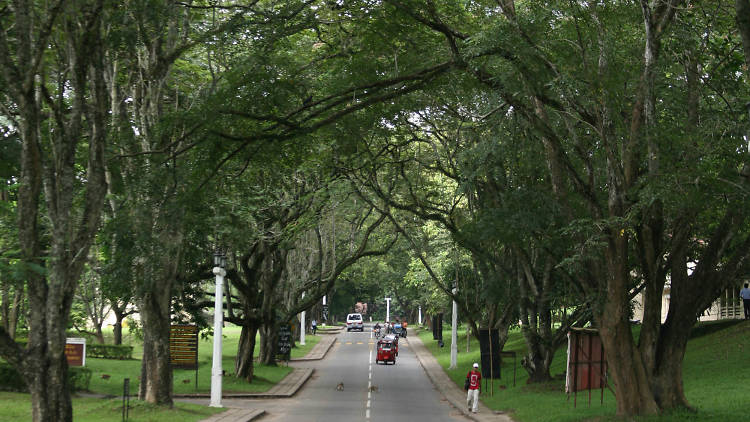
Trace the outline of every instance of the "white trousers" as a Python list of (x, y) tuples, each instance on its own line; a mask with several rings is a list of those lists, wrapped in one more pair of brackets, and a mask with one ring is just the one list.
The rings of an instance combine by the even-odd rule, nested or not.
[(467, 395), (467, 407), (469, 407), (473, 412), (477, 412), (478, 410), (479, 394), (480, 389), (469, 389)]

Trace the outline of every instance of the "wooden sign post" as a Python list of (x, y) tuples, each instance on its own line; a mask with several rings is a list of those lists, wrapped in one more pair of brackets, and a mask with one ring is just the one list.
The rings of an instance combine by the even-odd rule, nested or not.
[(85, 366), (86, 346), (86, 339), (82, 338), (67, 338), (65, 348), (65, 355), (69, 366)]
[(198, 327), (195, 325), (172, 325), (170, 332), (170, 361), (173, 368), (186, 369), (195, 369), (196, 373), (195, 385), (198, 390)]

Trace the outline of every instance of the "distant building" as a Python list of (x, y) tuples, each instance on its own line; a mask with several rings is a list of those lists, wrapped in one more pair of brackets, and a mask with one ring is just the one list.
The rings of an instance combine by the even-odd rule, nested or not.
[[(744, 318), (744, 313), (742, 303), (739, 297), (739, 292), (742, 282), (738, 282), (736, 286), (725, 290), (702, 314), (698, 319), (701, 321), (712, 321), (726, 319), (740, 319)], [(671, 284), (667, 281), (662, 294), (661, 322), (665, 323), (671, 298)], [(643, 293), (639, 293), (633, 300), (633, 320), (639, 322), (643, 320), (644, 311), (643, 308)]]

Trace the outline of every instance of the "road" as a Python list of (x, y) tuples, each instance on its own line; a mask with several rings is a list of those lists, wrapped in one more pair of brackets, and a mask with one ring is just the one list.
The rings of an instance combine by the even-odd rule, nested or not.
[[(374, 364), (376, 346), (369, 326), (362, 332), (342, 332), (323, 361), (291, 363), (295, 366), (315, 368), (314, 375), (293, 398), (257, 400), (239, 399), (223, 399), (223, 405), (229, 407), (245, 407), (266, 409), (267, 414), (261, 421), (309, 421), (342, 422), (354, 421), (377, 422), (408, 421), (451, 422), (467, 420), (463, 415), (447, 403), (434, 388), (408, 344), (408, 337), (400, 340), (400, 350), (395, 365)], [(342, 392), (335, 389), (339, 383), (344, 383)]]

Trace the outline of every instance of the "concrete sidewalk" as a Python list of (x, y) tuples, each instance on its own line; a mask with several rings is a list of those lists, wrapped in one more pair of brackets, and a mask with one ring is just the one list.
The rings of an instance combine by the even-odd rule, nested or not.
[(250, 422), (264, 415), (265, 411), (261, 409), (255, 409), (251, 410), (247, 409), (231, 408), (224, 412), (214, 415), (199, 422)]
[[(226, 393), (222, 394), (222, 398), (253, 398), (257, 399), (266, 398), (286, 398), (294, 396), (304, 384), (313, 375), (313, 369), (307, 368), (296, 368), (272, 388), (266, 392), (260, 393)], [(249, 422), (263, 416), (266, 412), (262, 409), (249, 409), (231, 408), (226, 411), (203, 420), (200, 422)], [(290, 360), (293, 362), (299, 362), (319, 360), (324, 358), (336, 340), (336, 335), (323, 335), (320, 340), (304, 357)], [(210, 394), (201, 394), (189, 395), (178, 396), (185, 398), (203, 398), (210, 397)], [(334, 332), (337, 334), (340, 330)]]
[(468, 411), (466, 399), (467, 393), (460, 387), (455, 384), (445, 372), (434, 356), (426, 348), (421, 340), (415, 333), (408, 337), (409, 344), (427, 374), (439, 392), (457, 409), (470, 419), (481, 422), (514, 422), (508, 415), (495, 413), (483, 404), (480, 399), (479, 412), (475, 414)]

